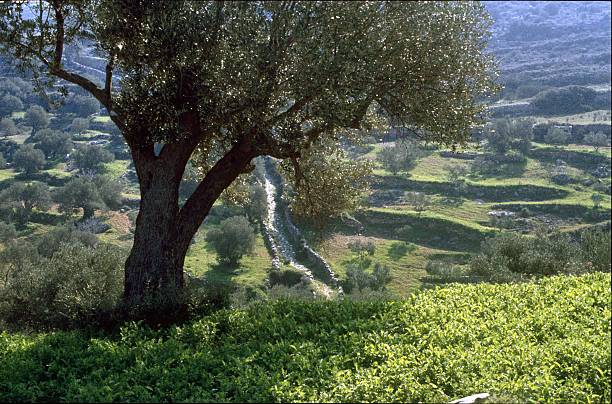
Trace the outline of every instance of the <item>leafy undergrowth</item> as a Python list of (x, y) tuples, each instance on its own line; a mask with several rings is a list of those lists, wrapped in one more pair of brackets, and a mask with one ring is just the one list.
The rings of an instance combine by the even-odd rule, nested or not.
[(363, 401), (440, 402), (480, 392), (488, 392), (499, 399), (522, 402), (535, 400), (573, 402), (610, 401), (610, 334), (611, 300), (609, 274), (594, 274), (580, 277), (561, 276), (519, 285), (458, 285), (420, 293), (405, 301), (352, 302), (348, 301), (314, 302), (287, 301), (260, 304), (245, 310), (221, 311), (185, 326), (156, 331), (134, 324), (124, 327), (118, 336), (89, 336), (79, 331), (29, 335), (0, 333), (0, 401)]

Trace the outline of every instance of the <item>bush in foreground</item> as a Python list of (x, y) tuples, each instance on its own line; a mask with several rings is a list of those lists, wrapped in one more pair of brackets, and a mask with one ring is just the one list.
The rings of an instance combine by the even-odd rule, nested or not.
[(185, 326), (153, 331), (137, 324), (125, 325), (119, 336), (91, 335), (76, 331), (29, 335), (2, 333), (0, 337), (0, 401), (140, 401), (250, 402), (309, 401), (445, 402), (482, 391), (511, 401), (610, 402), (610, 275), (599, 273), (579, 277), (563, 276), (547, 278), (538, 283), (510, 285), (459, 285), (420, 293), (405, 301), (374, 301), (357, 303), (349, 301), (315, 302), (283, 301), (255, 305), (247, 310), (222, 310)]

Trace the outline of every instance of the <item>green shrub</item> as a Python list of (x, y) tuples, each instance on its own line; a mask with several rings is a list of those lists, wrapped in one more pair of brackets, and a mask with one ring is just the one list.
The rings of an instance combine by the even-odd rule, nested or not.
[(589, 269), (599, 271), (610, 271), (611, 263), (611, 234), (609, 229), (603, 229), (593, 228), (580, 232), (580, 249), (582, 261), (585, 262)]
[(46, 161), (44, 153), (41, 150), (35, 149), (33, 145), (29, 144), (25, 144), (20, 146), (13, 156), (13, 163), (15, 168), (19, 171), (21, 171), (28, 175), (39, 171), (44, 165)]
[(13, 224), (9, 223), (5, 223), (5, 222), (0, 220), (0, 243), (6, 243), (15, 239), (17, 235), (16, 230)]
[(98, 238), (94, 233), (79, 230), (73, 226), (68, 225), (66, 226), (57, 227), (41, 236), (36, 245), (39, 254), (44, 257), (50, 258), (58, 251), (63, 244), (75, 244), (87, 247), (95, 247), (98, 243)]
[(390, 271), (389, 267), (377, 262), (374, 266), (373, 270), (371, 274), (368, 273), (363, 265), (355, 264), (349, 264), (346, 275), (346, 280), (343, 281), (343, 288), (345, 292), (352, 293), (366, 289), (375, 291), (384, 290), (386, 286), (391, 280)]
[(488, 277), (497, 280), (507, 280), (514, 279), (523, 275), (534, 275), (541, 276), (545, 275), (581, 273), (595, 270), (602, 271), (610, 271), (610, 249), (609, 244), (610, 236), (601, 230), (593, 230), (591, 234), (586, 232), (581, 241), (576, 241), (567, 233), (554, 232), (550, 234), (539, 231), (533, 236), (529, 236), (512, 233), (505, 233), (486, 240), (482, 245), (481, 253), (472, 259), (470, 263), (470, 268), (473, 275)]
[(220, 223), (219, 227), (209, 230), (206, 236), (206, 241), (214, 248), (218, 255), (220, 261), (225, 262), (231, 265), (236, 265), (239, 259), (244, 255), (252, 252), (255, 245), (255, 235), (252, 227), (244, 216), (236, 216), (224, 220)]
[(222, 310), (191, 323), (155, 331), (135, 323), (126, 324), (116, 336), (96, 335), (73, 331), (44, 334), (0, 333), (0, 401), (109, 402), (429, 402), (442, 403), (483, 391), (512, 402), (610, 402), (611, 373), (610, 368), (610, 275), (601, 273), (584, 276), (557, 276), (537, 282), (512, 285), (459, 285), (422, 292), (404, 301), (372, 300), (362, 302), (289, 300), (255, 304), (243, 310)]
[[(9, 324), (47, 328), (52, 327), (79, 326), (100, 321), (112, 311), (119, 302), (123, 288), (123, 266), (125, 258), (123, 252), (115, 247), (104, 245), (93, 249), (77, 244), (64, 244), (48, 259), (36, 257), (35, 251), (25, 251), (20, 257), (12, 259), (15, 267), (5, 274), (5, 281), (0, 290), (0, 319)], [(20, 248), (25, 248), (26, 244), (20, 243)]]
[(285, 269), (283, 270), (275, 270), (271, 271), (269, 276), (270, 282), (272, 286), (279, 284), (289, 287), (291, 287), (301, 282), (304, 272), (294, 269)]

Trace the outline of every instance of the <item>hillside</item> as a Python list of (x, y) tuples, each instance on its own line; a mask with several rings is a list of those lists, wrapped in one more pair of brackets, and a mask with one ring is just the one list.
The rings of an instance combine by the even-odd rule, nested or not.
[(41, 334), (0, 334), (0, 401), (151, 402), (155, 401), (238, 402), (320, 401), (327, 402), (443, 402), (480, 392), (489, 392), (495, 399), (507, 402), (547, 401), (570, 402), (610, 402), (610, 335), (611, 301), (609, 274), (595, 274), (578, 277), (553, 277), (537, 283), (456, 286), (420, 293), (407, 300), (359, 303), (347, 301), (309, 303), (296, 301), (262, 303), (245, 310), (226, 310), (202, 318), (190, 324), (157, 332), (135, 324), (125, 326), (119, 336), (91, 335), (76, 331)]

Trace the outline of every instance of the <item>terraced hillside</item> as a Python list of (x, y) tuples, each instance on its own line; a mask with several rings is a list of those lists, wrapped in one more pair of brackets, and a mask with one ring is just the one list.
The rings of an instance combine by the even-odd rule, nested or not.
[[(524, 163), (506, 163), (501, 174), (482, 174), (473, 159), (483, 153), (477, 149), (467, 149), (453, 157), (444, 157), (452, 154), (444, 150), (428, 151), (408, 173), (393, 175), (379, 166), (375, 171), (365, 208), (354, 215), (363, 227), (360, 232), (356, 226), (338, 222), (330, 238), (323, 242), (320, 248), (337, 273), (344, 275), (348, 264), (357, 259), (357, 254), (351, 251), (350, 244), (356, 240), (369, 240), (377, 246), (370, 261), (384, 263), (391, 268), (392, 280), (388, 288), (398, 295), (405, 295), (433, 280), (426, 270), (428, 261), (444, 261), (449, 263), (464, 264), (471, 253), (477, 252), (484, 239), (497, 233), (511, 231), (530, 233), (541, 226), (569, 231), (610, 220), (610, 195), (593, 190), (596, 183), (609, 187), (610, 178), (594, 178), (591, 172), (602, 164), (610, 168), (609, 148), (602, 149), (597, 153), (572, 146), (562, 147), (535, 145)], [(572, 175), (580, 180), (572, 184), (558, 185), (551, 179), (551, 169), (560, 157), (566, 158)], [(430, 204), (422, 211), (417, 211), (406, 198), (406, 192), (418, 192), (427, 196)], [(457, 167), (463, 167), (466, 175), (457, 182), (449, 180), (449, 172)], [(361, 158), (375, 159), (376, 153), (389, 144), (377, 144)], [(599, 207), (595, 209), (592, 194), (601, 195), (602, 200)], [(470, 161), (464, 158), (472, 153)], [(568, 153), (575, 159), (567, 159)]]

